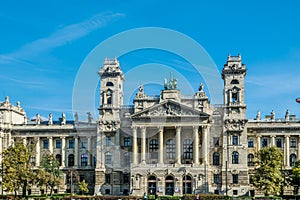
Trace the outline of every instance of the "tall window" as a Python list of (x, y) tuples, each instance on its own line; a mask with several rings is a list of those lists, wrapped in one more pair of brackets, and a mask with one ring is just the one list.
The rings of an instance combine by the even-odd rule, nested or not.
[(295, 163), (297, 158), (295, 154), (291, 154), (290, 157), (290, 165), (291, 167), (295, 166)]
[(214, 174), (214, 178), (213, 176), (214, 180), (214, 184), (219, 184), (219, 174)]
[(106, 184), (110, 184), (110, 174), (105, 174), (105, 182)]
[(110, 152), (106, 152), (105, 155), (105, 164), (112, 164), (112, 156)]
[(157, 159), (158, 157), (158, 140), (156, 139), (152, 139), (151, 141), (150, 139), (149, 150), (151, 155), (151, 159)]
[(59, 139), (55, 141), (55, 148), (60, 149), (61, 147), (61, 142), (63, 142)]
[(193, 150), (192, 141), (189, 139), (185, 139), (183, 145), (183, 158), (186, 159), (192, 159), (193, 157)]
[(167, 159), (175, 159), (175, 143), (173, 139), (169, 139), (168, 141), (167, 139), (166, 146), (166, 151)]
[(254, 166), (254, 155), (252, 154), (248, 154), (248, 166)]
[(68, 157), (68, 165), (69, 167), (74, 166), (74, 155), (72, 154), (71, 153)]
[(81, 148), (85, 149), (86, 147), (87, 149), (87, 140), (85, 139), (84, 138), (81, 142)]
[(56, 159), (59, 164), (60, 167), (62, 163), (62, 158), (61, 154), (57, 154), (55, 157)]
[(88, 155), (86, 154), (82, 154), (81, 157), (81, 166), (87, 166), (88, 162)]
[(110, 136), (106, 136), (106, 146), (110, 146), (111, 144), (111, 137)]
[(266, 138), (262, 138), (262, 147), (267, 147), (268, 145), (268, 139)]
[(130, 137), (124, 137), (124, 146), (127, 147), (131, 146), (131, 141)]
[(49, 143), (48, 139), (46, 140), (47, 139), (43, 140), (43, 147), (44, 149), (48, 149), (49, 147)]
[(220, 156), (218, 152), (215, 152), (213, 155), (213, 165), (219, 165), (220, 163)]
[(238, 145), (239, 144), (238, 140), (238, 136), (237, 135), (233, 135), (232, 138), (232, 145)]
[(218, 147), (219, 145), (219, 137), (213, 137), (213, 143), (215, 147)]
[(130, 156), (128, 152), (124, 154), (124, 164), (125, 166), (129, 166), (130, 164)]
[(232, 183), (234, 184), (238, 184), (238, 174), (232, 174)]
[(253, 139), (248, 139), (248, 146), (249, 148), (253, 148), (254, 147), (254, 143)]
[(232, 153), (232, 164), (239, 164), (239, 153), (235, 151)]
[(280, 138), (276, 138), (276, 145), (278, 148), (282, 148), (283, 147), (282, 143), (282, 139)]
[(74, 149), (74, 145), (75, 147), (74, 143), (75, 143), (74, 139), (70, 139), (69, 142), (69, 147), (70, 149)]
[(294, 138), (292, 138), (290, 142), (290, 147), (292, 148), (296, 148), (296, 139)]

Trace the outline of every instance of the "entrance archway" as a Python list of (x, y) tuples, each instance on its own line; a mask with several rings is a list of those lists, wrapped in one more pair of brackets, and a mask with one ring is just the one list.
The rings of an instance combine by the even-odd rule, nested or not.
[(185, 175), (183, 178), (183, 194), (192, 194), (192, 177), (188, 175)]
[(148, 179), (148, 194), (155, 194), (156, 192), (156, 186), (157, 188), (156, 183), (157, 185), (156, 181), (157, 183), (156, 177), (152, 175), (153, 176), (149, 176)]
[(172, 176), (167, 176), (165, 180), (165, 186), (166, 184), (165, 193), (167, 195), (171, 195), (171, 197), (174, 193), (174, 177)]

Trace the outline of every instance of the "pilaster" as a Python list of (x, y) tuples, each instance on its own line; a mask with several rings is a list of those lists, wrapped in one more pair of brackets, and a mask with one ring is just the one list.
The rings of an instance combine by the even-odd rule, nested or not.
[(137, 164), (138, 160), (138, 151), (137, 136), (137, 127), (132, 127), (133, 135), (133, 164)]
[(182, 156), (181, 149), (181, 127), (176, 127), (176, 143), (175, 141), (176, 147), (176, 164), (181, 164), (181, 154)]
[(199, 136), (198, 132), (199, 128), (198, 126), (194, 126), (193, 129), (193, 136), (194, 140), (193, 145), (193, 153), (194, 151), (193, 157), (193, 161), (195, 165), (198, 165), (199, 163)]

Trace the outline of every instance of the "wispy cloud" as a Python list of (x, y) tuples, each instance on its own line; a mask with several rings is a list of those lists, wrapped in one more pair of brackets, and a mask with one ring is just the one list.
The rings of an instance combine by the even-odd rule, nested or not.
[(56, 48), (67, 44), (71, 42), (81, 38), (87, 35), (93, 31), (106, 26), (110, 22), (124, 16), (124, 14), (118, 13), (106, 13), (104, 14), (99, 14), (94, 16), (87, 20), (74, 24), (69, 25), (62, 28), (56, 31), (47, 37), (38, 39), (32, 42), (25, 45), (18, 50), (14, 52), (4, 55), (0, 55), (0, 63), (4, 64), (5, 63), (9, 63), (13, 62), (30, 64), (29, 60), (33, 58), (37, 55), (48, 52)]

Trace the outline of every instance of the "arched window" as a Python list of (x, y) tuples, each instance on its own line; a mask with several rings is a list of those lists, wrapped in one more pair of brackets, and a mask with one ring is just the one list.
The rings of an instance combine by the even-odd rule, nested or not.
[(187, 175), (186, 174), (183, 178), (183, 194), (192, 194), (192, 180), (191, 176)]
[(295, 154), (291, 154), (290, 157), (290, 165), (291, 167), (295, 166), (296, 158), (297, 158)]
[(192, 140), (188, 139), (185, 139), (183, 143), (183, 159), (193, 159), (193, 151)]
[(156, 139), (152, 139), (151, 141), (150, 139), (149, 150), (151, 156), (151, 159), (157, 159), (158, 157), (158, 140)]
[(173, 139), (169, 139), (168, 141), (167, 139), (166, 146), (166, 153), (167, 159), (175, 159), (175, 153), (176, 155), (175, 148), (175, 143)]
[(231, 82), (231, 84), (239, 84), (239, 81), (237, 79), (233, 79)]
[(174, 177), (172, 176), (167, 176), (165, 179), (165, 194), (168, 195), (173, 196), (174, 192)]
[(216, 151), (213, 155), (213, 165), (219, 165), (220, 163), (220, 154), (217, 152)]
[(239, 164), (239, 153), (235, 151), (232, 153), (232, 164)]
[(109, 89), (107, 92), (106, 96), (107, 100), (106, 98), (107, 101), (107, 104), (112, 104), (112, 97), (113, 93), (112, 90)]
[(107, 81), (106, 86), (113, 86), (115, 85), (111, 82), (108, 82)]
[(105, 155), (105, 164), (111, 164), (112, 162), (112, 156), (110, 152), (106, 152)]
[(81, 166), (87, 166), (88, 162), (88, 155), (86, 154), (82, 154), (81, 157)]
[(248, 166), (254, 166), (254, 155), (252, 154), (248, 154)]
[(61, 154), (56, 154), (55, 159), (56, 157), (56, 159), (59, 164), (60, 167), (62, 163), (62, 158)]
[(69, 167), (74, 166), (74, 155), (72, 154), (71, 153), (68, 157), (68, 165)]
[(148, 194), (155, 194), (157, 189), (156, 190), (157, 184), (157, 180), (155, 176), (149, 176), (148, 179)]

